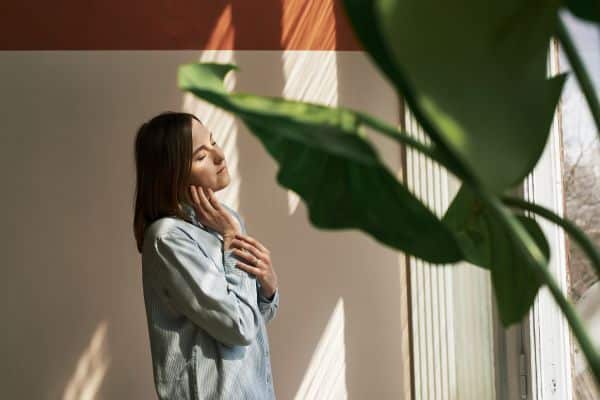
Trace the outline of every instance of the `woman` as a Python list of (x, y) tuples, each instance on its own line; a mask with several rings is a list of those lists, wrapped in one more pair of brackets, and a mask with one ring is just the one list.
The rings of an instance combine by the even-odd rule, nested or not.
[(266, 324), (275, 317), (279, 301), (277, 278), (272, 266), (268, 249), (256, 239), (247, 235), (243, 219), (236, 211), (217, 200), (213, 193), (226, 187), (230, 181), (222, 151), (212, 139), (212, 133), (192, 113), (164, 112), (140, 126), (135, 140), (136, 188), (134, 231), (138, 249), (142, 256), (142, 280), (156, 390), (160, 399), (213, 399), (256, 400), (275, 399), (272, 380)]

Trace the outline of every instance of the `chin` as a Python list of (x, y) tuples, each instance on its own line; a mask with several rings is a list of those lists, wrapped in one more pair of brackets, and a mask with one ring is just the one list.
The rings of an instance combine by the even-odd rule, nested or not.
[(231, 179), (227, 178), (222, 181), (223, 182), (217, 183), (217, 184), (215, 188), (213, 189), (215, 192), (221, 190), (225, 188), (229, 185)]

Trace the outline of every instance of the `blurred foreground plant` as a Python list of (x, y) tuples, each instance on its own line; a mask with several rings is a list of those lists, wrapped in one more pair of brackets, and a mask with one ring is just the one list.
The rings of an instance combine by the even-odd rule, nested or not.
[[(366, 52), (404, 100), (432, 142), (427, 146), (399, 129), (365, 113), (351, 109), (227, 91), (223, 82), (228, 72), (239, 68), (235, 64), (195, 63), (179, 66), (178, 87), (239, 117), (278, 163), (277, 183), (297, 193), (305, 201), (312, 225), (325, 229), (357, 228), (384, 244), (436, 265), (466, 261), (489, 270), (501, 320), (505, 327), (520, 321), (530, 309), (541, 286), (546, 285), (567, 319), (594, 374), (600, 384), (600, 357), (569, 300), (565, 297), (548, 268), (551, 250), (537, 221), (523, 214), (524, 209), (558, 224), (579, 243), (600, 274), (600, 252), (578, 227), (547, 209), (508, 195), (533, 170), (545, 147), (555, 111), (567, 73), (547, 78), (546, 59), (551, 36), (556, 36), (562, 44), (588, 102), (596, 124), (600, 128), (600, 107), (589, 77), (558, 14), (563, 7), (591, 23), (600, 23), (600, 2), (595, 0), (549, 1), (466, 1), (445, 3), (443, 8), (433, 0), (344, 0), (344, 8), (353, 30)], [(365, 126), (429, 157), (461, 180), (461, 187), (441, 221), (387, 169), (365, 135)]]

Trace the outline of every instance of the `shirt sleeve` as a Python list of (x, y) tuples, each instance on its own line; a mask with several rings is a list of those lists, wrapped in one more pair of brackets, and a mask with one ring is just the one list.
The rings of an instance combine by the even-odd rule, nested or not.
[(260, 311), (266, 324), (276, 317), (276, 315), (279, 303), (279, 288), (276, 289), (273, 296), (270, 300), (262, 295), (260, 287), (260, 282), (256, 279), (257, 291), (258, 303)]
[(160, 281), (176, 308), (217, 340), (229, 346), (240, 345), (249, 345), (255, 339), (260, 319), (260, 311), (257, 307), (254, 292), (256, 284), (247, 272), (235, 266), (238, 260), (231, 250), (223, 251), (224, 273), (218, 269), (213, 260), (206, 256), (195, 241), (183, 233), (171, 231), (158, 237), (155, 242), (155, 250), (160, 261)]
[[(277, 288), (272, 298), (269, 299), (262, 295), (260, 282), (256, 278), (256, 287), (258, 302), (259, 309), (266, 323), (270, 322), (276, 315), (279, 304), (279, 288)], [(241, 228), (243, 234), (247, 234), (245, 223), (243, 219), (239, 214), (240, 213), (235, 212), (236, 216), (240, 222)]]

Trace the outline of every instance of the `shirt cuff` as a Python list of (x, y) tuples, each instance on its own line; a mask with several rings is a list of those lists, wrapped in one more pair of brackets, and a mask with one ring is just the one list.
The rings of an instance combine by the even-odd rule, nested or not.
[(259, 296), (263, 302), (267, 303), (271, 303), (275, 301), (277, 296), (279, 295), (279, 290), (277, 287), (273, 295), (269, 298), (265, 297), (259, 290)]

